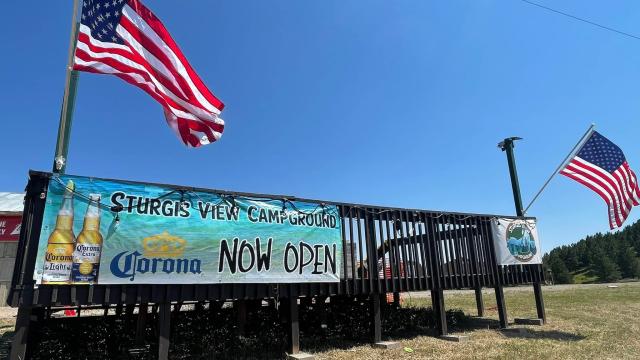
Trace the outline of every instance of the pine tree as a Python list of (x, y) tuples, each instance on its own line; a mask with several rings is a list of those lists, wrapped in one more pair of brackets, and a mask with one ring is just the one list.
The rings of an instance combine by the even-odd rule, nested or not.
[(588, 236), (574, 244), (560, 246), (550, 251), (543, 259), (545, 267), (553, 271), (555, 280), (559, 283), (570, 282), (572, 278), (571, 273), (585, 269), (596, 273), (601, 281), (614, 281), (624, 278), (631, 278), (640, 277), (640, 238), (640, 220), (618, 232), (612, 233), (598, 233)]
[(554, 282), (558, 284), (564, 284), (573, 283), (573, 276), (569, 272), (564, 262), (560, 257), (555, 254), (551, 254), (545, 258), (546, 267), (551, 270)]
[(599, 277), (601, 281), (608, 282), (613, 282), (619, 280), (622, 276), (618, 267), (616, 263), (611, 260), (607, 255), (603, 254), (594, 258), (594, 262), (595, 270)]
[(629, 246), (624, 250), (620, 252), (617, 263), (624, 278), (636, 278), (640, 276), (640, 262), (635, 251), (633, 247)]

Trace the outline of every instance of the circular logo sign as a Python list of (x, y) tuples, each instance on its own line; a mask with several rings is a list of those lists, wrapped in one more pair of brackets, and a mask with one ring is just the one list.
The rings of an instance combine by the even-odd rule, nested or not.
[(534, 236), (529, 225), (524, 220), (517, 220), (512, 222), (507, 226), (506, 233), (506, 242), (510, 253), (517, 259), (524, 262), (530, 261), (537, 252)]

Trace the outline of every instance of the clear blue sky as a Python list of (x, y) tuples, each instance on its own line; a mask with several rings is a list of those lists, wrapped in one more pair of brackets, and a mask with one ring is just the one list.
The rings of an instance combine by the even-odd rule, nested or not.
[[(223, 114), (228, 126), (220, 142), (198, 149), (186, 149), (165, 124), (160, 106), (143, 92), (114, 77), (81, 73), (71, 142), (68, 172), (73, 174), (167, 183), (252, 192), (286, 194), (320, 199), (439, 210), (505, 214), (514, 212), (505, 156), (495, 146), (503, 137), (517, 135), (525, 139), (516, 146), (519, 175), (526, 204), (591, 123), (623, 149), (631, 165), (640, 173), (640, 66), (640, 42), (518, 1), (374, 1), (370, 0), (280, 1), (173, 1), (145, 0), (146, 4), (160, 17), (204, 81), (228, 105)], [(28, 169), (50, 170), (62, 98), (72, 6), (69, 1), (8, 2), (4, 7), (5, 19), (0, 23), (3, 45), (0, 67), (3, 116), (0, 149), (2, 155), (0, 191), (21, 191), (26, 183)], [(528, 213), (538, 217), (544, 251), (608, 228), (606, 206), (593, 192), (559, 175)], [(544, 4), (640, 36), (638, 1), (539, 0)], [(638, 220), (640, 210), (635, 208), (628, 223)]]

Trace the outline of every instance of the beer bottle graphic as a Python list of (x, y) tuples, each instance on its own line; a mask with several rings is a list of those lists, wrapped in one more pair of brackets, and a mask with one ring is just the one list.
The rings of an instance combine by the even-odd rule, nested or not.
[(83, 227), (77, 238), (73, 255), (73, 261), (71, 275), (71, 279), (73, 283), (84, 283), (91, 284), (96, 282), (98, 274), (103, 240), (100, 230), (100, 194), (91, 194), (89, 204), (84, 219)]
[(45, 260), (42, 278), (42, 284), (66, 284), (70, 283), (70, 278), (72, 265), (75, 237), (73, 231), (74, 208), (73, 205), (73, 192), (75, 188), (74, 183), (70, 180), (67, 184), (63, 197), (63, 201), (57, 215), (55, 228), (49, 236), (45, 256)]

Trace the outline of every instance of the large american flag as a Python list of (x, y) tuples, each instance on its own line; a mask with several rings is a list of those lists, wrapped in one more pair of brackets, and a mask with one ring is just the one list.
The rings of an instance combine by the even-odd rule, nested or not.
[(224, 129), (224, 122), (219, 116), (224, 104), (212, 94), (192, 68), (166, 29), (155, 15), (138, 0), (84, 0), (74, 60), (74, 69), (84, 71), (103, 74), (112, 74), (142, 89), (160, 103), (164, 109), (166, 121), (187, 146), (196, 147), (216, 141), (220, 138)]
[(629, 166), (623, 153), (619, 147), (596, 131), (593, 131), (584, 144), (577, 153), (560, 173), (586, 186), (595, 192), (607, 203), (609, 212), (609, 222), (611, 230), (621, 226), (628, 216), (632, 207), (640, 205), (640, 190), (636, 176)]

